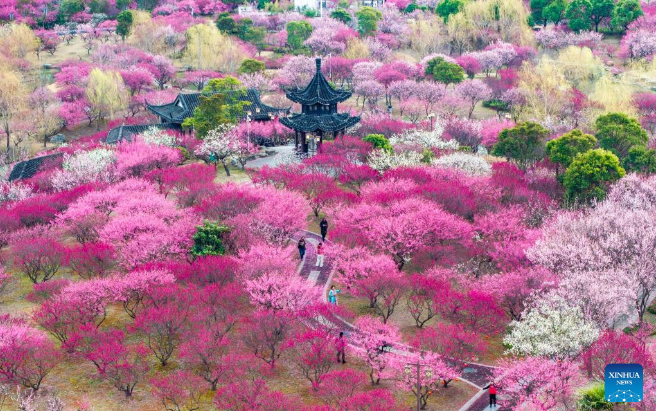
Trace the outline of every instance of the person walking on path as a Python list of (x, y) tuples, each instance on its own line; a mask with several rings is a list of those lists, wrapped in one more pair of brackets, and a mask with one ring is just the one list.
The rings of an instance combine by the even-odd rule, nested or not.
[(330, 290), (328, 294), (328, 299), (330, 304), (335, 305), (337, 305), (337, 294), (340, 293), (340, 290), (335, 288), (335, 287), (336, 286), (332, 285)]
[(496, 398), (497, 390), (493, 382), (492, 382), (487, 386), (483, 388), (489, 390), (489, 408), (496, 407)]
[(343, 337), (344, 333), (341, 331), (339, 334), (339, 336), (336, 341), (337, 359), (337, 363), (341, 363), (344, 364), (346, 363), (345, 358), (345, 353), (346, 343)]
[(323, 267), (324, 261), (323, 247), (323, 243), (320, 242), (317, 246), (316, 253), (317, 253), (317, 257), (315, 266), (318, 267)]
[(298, 248), (300, 256), (300, 259), (303, 260), (305, 255), (306, 249), (306, 245), (305, 238), (303, 237), (301, 237), (298, 243)]
[(319, 225), (322, 238), (322, 241), (325, 241), (326, 235), (327, 235), (328, 225), (326, 218), (322, 218), (322, 219)]

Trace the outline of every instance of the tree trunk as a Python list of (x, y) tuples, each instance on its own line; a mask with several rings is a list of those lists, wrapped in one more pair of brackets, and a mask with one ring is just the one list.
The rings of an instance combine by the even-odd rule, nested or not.
[(223, 167), (226, 173), (227, 177), (230, 177), (230, 173), (229, 169), (225, 160), (221, 160)]

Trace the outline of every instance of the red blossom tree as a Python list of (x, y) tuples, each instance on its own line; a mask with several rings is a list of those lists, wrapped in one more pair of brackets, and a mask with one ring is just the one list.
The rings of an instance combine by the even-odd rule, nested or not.
[(59, 361), (59, 355), (52, 342), (45, 333), (28, 325), (24, 320), (12, 318), (7, 315), (0, 317), (0, 379), (9, 384), (15, 384), (35, 390), (39, 389), (44, 379)]
[(335, 364), (335, 349), (332, 336), (327, 331), (319, 329), (314, 330), (308, 330), (298, 333), (287, 342), (286, 347), (292, 359), (304, 377), (309, 380), (314, 391), (318, 391), (325, 376)]
[(152, 379), (150, 382), (152, 391), (154, 395), (162, 404), (166, 410), (177, 411), (193, 411), (199, 408), (203, 391), (201, 387), (202, 379), (186, 371), (177, 371), (168, 375)]
[(47, 281), (57, 274), (66, 261), (66, 253), (64, 247), (54, 240), (49, 238), (38, 237), (20, 239), (12, 244), (12, 254), (14, 266), (27, 276), (34, 284)]

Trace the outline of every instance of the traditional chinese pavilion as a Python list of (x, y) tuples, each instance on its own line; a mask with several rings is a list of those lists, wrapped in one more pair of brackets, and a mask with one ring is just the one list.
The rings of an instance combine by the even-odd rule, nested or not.
[(345, 129), (357, 124), (360, 120), (359, 116), (352, 117), (347, 113), (337, 113), (337, 104), (348, 99), (353, 94), (349, 91), (333, 88), (325, 78), (321, 71), (321, 59), (317, 58), (316, 63), (316, 73), (308, 85), (302, 90), (293, 90), (286, 93), (287, 98), (302, 105), (302, 112), (293, 114), (285, 118), (281, 118), (280, 122), (287, 127), (295, 131), (295, 148), (302, 153), (309, 153), (309, 142), (306, 134), (314, 134), (319, 138), (311, 140), (312, 148), (316, 150), (318, 144), (322, 144), (324, 136), (331, 133), (334, 139), (340, 133), (344, 133)]
[[(154, 105), (146, 104), (148, 109), (153, 113), (159, 117), (162, 123), (168, 123), (181, 124), (188, 117), (193, 116), (193, 112), (200, 103), (200, 99), (201, 93), (180, 93), (173, 102), (162, 105)], [(254, 89), (247, 89), (246, 94), (242, 99), (250, 103), (244, 107), (244, 115), (252, 120), (259, 121), (266, 121), (280, 116), (285, 115), (289, 112), (289, 108), (276, 108), (262, 103), (259, 92)]]

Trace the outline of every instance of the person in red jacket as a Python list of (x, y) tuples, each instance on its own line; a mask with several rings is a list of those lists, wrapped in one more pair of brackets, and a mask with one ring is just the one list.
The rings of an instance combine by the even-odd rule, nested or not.
[(493, 382), (492, 382), (487, 386), (483, 388), (489, 390), (489, 408), (496, 406), (496, 398), (497, 390)]

